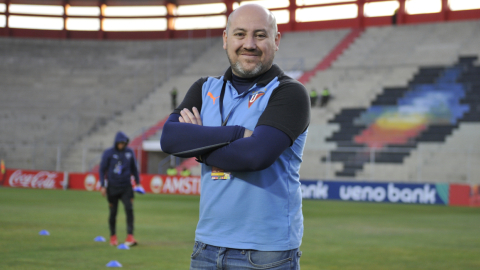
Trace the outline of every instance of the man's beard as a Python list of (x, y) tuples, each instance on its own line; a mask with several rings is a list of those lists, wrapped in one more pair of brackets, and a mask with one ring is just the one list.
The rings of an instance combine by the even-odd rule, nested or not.
[[(262, 74), (265, 70), (264, 71), (265, 66), (262, 62), (258, 62), (255, 67), (251, 70), (245, 70), (239, 60), (237, 60), (234, 64), (232, 61), (228, 53), (228, 49), (227, 47), (226, 54), (227, 52), (227, 57), (234, 73), (235, 74), (243, 78), (252, 78)], [(235, 54), (236, 52), (238, 56), (238, 54), (236, 51)]]
[(239, 60), (236, 62), (232, 64), (231, 62), (232, 71), (233, 69), (234, 73), (239, 75), (240, 77), (245, 78), (251, 78), (255, 77), (260, 74), (260, 73), (263, 69), (263, 64), (260, 62), (251, 70), (250, 71), (244, 70)]

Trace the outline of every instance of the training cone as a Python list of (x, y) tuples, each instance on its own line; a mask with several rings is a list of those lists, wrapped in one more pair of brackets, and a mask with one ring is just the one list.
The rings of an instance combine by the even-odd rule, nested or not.
[(105, 238), (101, 236), (98, 236), (94, 238), (94, 241), (97, 242), (106, 242), (106, 239)]
[(39, 235), (46, 235), (46, 236), (50, 235), (48, 231), (46, 230), (41, 230), (39, 233)]
[(119, 245), (116, 247), (119, 249), (129, 250), (130, 249), (129, 246), (123, 243)]
[(145, 194), (145, 191), (143, 187), (139, 186), (137, 187), (136, 188), (135, 186), (134, 191), (140, 194)]
[(122, 267), (122, 265), (117, 261), (114, 260), (109, 262), (105, 265), (108, 267)]

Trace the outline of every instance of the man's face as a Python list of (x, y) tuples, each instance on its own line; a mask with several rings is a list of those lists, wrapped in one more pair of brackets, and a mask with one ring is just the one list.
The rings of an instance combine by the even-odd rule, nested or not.
[(235, 11), (231, 19), (229, 29), (224, 31), (223, 38), (224, 43), (223, 47), (226, 51), (234, 74), (240, 77), (247, 78), (255, 77), (267, 71), (272, 65), (275, 53), (278, 49), (281, 36), (280, 33), (275, 33), (275, 29), (272, 23), (271, 19), (265, 11), (248, 7)]
[(126, 144), (125, 142), (121, 142), (117, 143), (117, 146), (118, 150), (123, 150), (125, 148)]

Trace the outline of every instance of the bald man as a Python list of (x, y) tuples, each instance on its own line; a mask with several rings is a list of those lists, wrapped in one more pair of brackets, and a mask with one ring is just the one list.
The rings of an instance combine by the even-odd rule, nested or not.
[(192, 85), (181, 104), (173, 111), (163, 129), (161, 144), (163, 151), (181, 157), (196, 157), (202, 164), (200, 211), (190, 269), (300, 269), (299, 261), (301, 254), (299, 249), (303, 233), (303, 219), (299, 171), (310, 118), (310, 108), (309, 95), (302, 84), (286, 75), (273, 61), (282, 35), (278, 32), (275, 18), (270, 11), (256, 4), (240, 6), (229, 16), (226, 29), (223, 34), (223, 43), (230, 65), (223, 76), (201, 78)]

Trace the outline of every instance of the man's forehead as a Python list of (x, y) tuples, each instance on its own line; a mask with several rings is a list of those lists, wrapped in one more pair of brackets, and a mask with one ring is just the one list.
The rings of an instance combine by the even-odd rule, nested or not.
[(257, 18), (251, 18), (253, 19), (245, 18), (238, 19), (238, 17), (232, 20), (230, 26), (231, 31), (236, 32), (234, 31), (253, 32), (268, 32), (274, 30), (274, 29), (271, 22), (266, 18), (261, 19)]
[(255, 28), (251, 29), (242, 27), (237, 27), (233, 28), (234, 33), (236, 31), (241, 31), (246, 32), (250, 31), (257, 32), (268, 32), (269, 29), (265, 28)]

